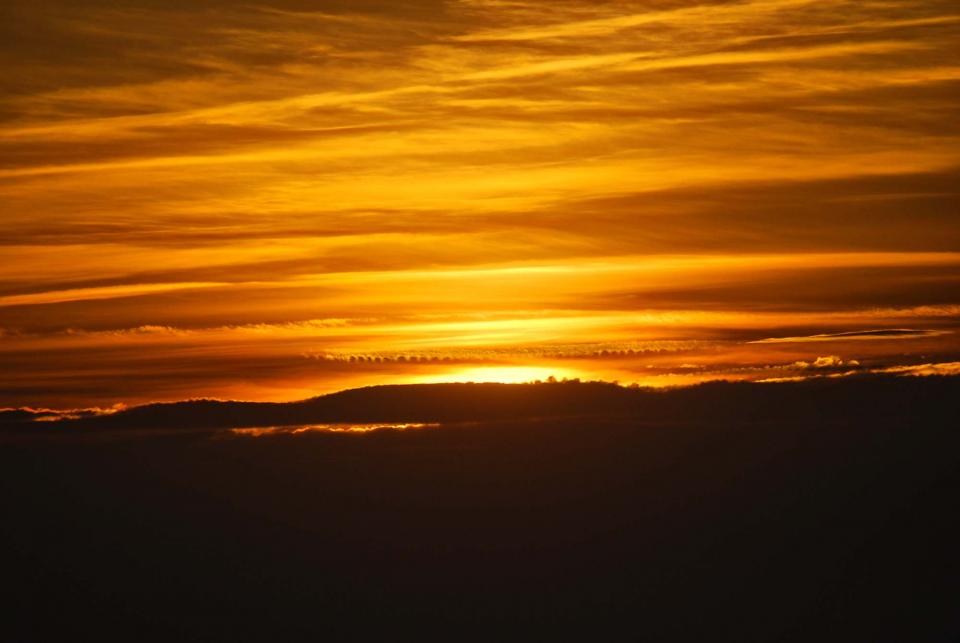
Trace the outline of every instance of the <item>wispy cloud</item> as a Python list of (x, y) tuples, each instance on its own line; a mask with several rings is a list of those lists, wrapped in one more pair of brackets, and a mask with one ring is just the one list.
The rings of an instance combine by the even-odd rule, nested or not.
[[(579, 367), (610, 378), (755, 377), (759, 369), (817, 360), (802, 345), (831, 341), (830, 352), (873, 368), (901, 365), (904, 350), (949, 364), (956, 346), (960, 228), (956, 214), (960, 160), (960, 66), (953, 63), (960, 13), (953, 2), (765, 0), (734, 2), (543, 2), (473, 0), (402, 3), (266, 1), (253, 6), (218, 0), (184, 4), (12, 0), (3, 7), (14, 19), (0, 21), (0, 57), (14, 72), (0, 94), (0, 197), (4, 204), (0, 246), (0, 355), (16, 378), (0, 379), (12, 403), (93, 403), (195, 392), (277, 398), (340, 384), (449, 374), (452, 362), (398, 360), (400, 356), (451, 356), (477, 367), (579, 360)], [(649, 341), (691, 348), (638, 355), (632, 347)]]
[(767, 338), (750, 342), (755, 344), (770, 343), (795, 343), (864, 340), (913, 339), (917, 338), (932, 337), (948, 334), (953, 331), (914, 329), (879, 329), (877, 330), (866, 330), (835, 333), (826, 333), (807, 336)]
[(875, 372), (917, 376), (954, 375), (960, 375), (960, 362), (949, 362), (947, 363), (935, 363), (917, 364), (901, 366), (893, 366), (875, 370)]

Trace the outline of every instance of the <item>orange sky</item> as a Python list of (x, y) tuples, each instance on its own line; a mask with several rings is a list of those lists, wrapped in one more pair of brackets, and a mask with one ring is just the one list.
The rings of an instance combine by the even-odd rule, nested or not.
[(296, 0), (163, 2), (159, 0), (6, 0), (0, 10), (0, 53), (6, 73), (0, 93), (0, 406), (98, 406), (202, 396), (284, 400), (370, 383), (574, 377), (668, 386), (715, 378), (773, 379), (877, 370), (926, 373), (960, 371), (960, 198), (960, 6), (953, 0), (558, 1), (466, 0)]

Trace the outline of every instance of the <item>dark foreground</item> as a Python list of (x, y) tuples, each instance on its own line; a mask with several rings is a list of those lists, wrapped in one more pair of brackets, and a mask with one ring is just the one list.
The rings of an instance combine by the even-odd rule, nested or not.
[(941, 383), (915, 415), (862, 412), (781, 414), (738, 422), (727, 415), (645, 419), (640, 414), (572, 419), (491, 420), (426, 429), (369, 433), (242, 436), (216, 430), (60, 432), (35, 438), (20, 431), (0, 443), (4, 601), (3, 640), (264, 641), (323, 640), (534, 640), (946, 642), (960, 640), (960, 530), (955, 524), (960, 475), (954, 385)]

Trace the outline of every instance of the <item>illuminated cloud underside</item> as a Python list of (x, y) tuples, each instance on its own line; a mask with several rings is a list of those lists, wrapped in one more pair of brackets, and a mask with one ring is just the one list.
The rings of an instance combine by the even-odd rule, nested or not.
[(803, 365), (831, 356), (862, 371), (938, 374), (957, 361), (960, 302), (960, 120), (959, 9), (953, 0), (875, 2), (791, 0), (740, 2), (505, 2), (482, 0), (404, 2), (272, 0), (254, 6), (216, 0), (187, 3), (11, 0), (0, 11), (0, 55), (12, 70), (0, 104), (0, 362), (0, 405), (77, 408), (199, 396), (285, 400), (361, 384), (561, 376), (678, 385), (712, 378), (769, 379), (807, 376)]

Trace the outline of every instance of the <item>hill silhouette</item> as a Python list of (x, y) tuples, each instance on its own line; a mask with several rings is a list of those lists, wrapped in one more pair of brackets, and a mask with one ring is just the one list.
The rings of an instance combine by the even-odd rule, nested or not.
[(14, 409), (0, 416), (0, 425), (7, 428), (80, 429), (215, 429), (341, 423), (438, 422), (494, 421), (541, 418), (625, 417), (653, 422), (730, 421), (857, 421), (934, 418), (953, 410), (948, 400), (960, 399), (960, 378), (942, 377), (919, 378), (869, 376), (839, 379), (822, 378), (796, 382), (767, 383), (719, 382), (666, 390), (631, 388), (600, 382), (571, 382), (516, 384), (485, 383), (390, 385), (354, 389), (296, 402), (276, 403), (200, 400), (142, 405), (111, 414), (93, 415), (36, 423), (38, 414)]

